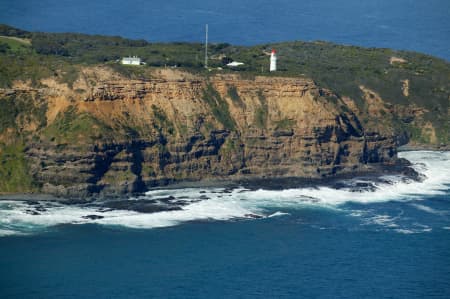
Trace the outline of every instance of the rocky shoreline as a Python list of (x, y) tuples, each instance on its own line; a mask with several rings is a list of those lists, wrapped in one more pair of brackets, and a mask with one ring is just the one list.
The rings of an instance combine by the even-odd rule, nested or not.
[(431, 144), (407, 144), (399, 147), (397, 148), (398, 152), (415, 151), (450, 151), (450, 145), (446, 144), (433, 145)]
[[(171, 190), (190, 188), (200, 189), (205, 188), (222, 188), (224, 193), (237, 188), (244, 188), (250, 190), (256, 190), (260, 189), (269, 190), (279, 190), (295, 188), (310, 188), (329, 187), (335, 189), (349, 189), (353, 192), (374, 191), (374, 183), (389, 183), (383, 177), (389, 175), (400, 175), (405, 180), (421, 181), (423, 179), (422, 175), (413, 169), (410, 162), (405, 159), (398, 159), (396, 164), (392, 165), (383, 165), (371, 166), (370, 170), (344, 174), (340, 174), (332, 177), (320, 178), (285, 177), (264, 177), (254, 178), (249, 177), (237, 179), (211, 179), (195, 181), (191, 180), (184, 180), (175, 182), (165, 185), (147, 189), (131, 193), (106, 195), (104, 194), (96, 194), (89, 196), (82, 194), (68, 197), (56, 196), (52, 194), (38, 193), (24, 193), (0, 194), (0, 201), (22, 201), (29, 202), (33, 205), (37, 202), (56, 202), (64, 204), (93, 204), (106, 209), (119, 209), (130, 210), (145, 213), (150, 213), (164, 211), (177, 210), (183, 205), (183, 201), (169, 196), (166, 198), (158, 199), (158, 201), (144, 199), (146, 191)], [(200, 201), (208, 198), (199, 198)]]

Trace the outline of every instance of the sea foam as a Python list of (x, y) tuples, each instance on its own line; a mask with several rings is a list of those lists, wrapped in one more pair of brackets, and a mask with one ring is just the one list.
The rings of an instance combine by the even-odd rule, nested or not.
[[(414, 168), (425, 177), (422, 181), (408, 180), (400, 176), (385, 176), (382, 180), (377, 182), (350, 180), (350, 183), (371, 183), (374, 188), (355, 192), (351, 187), (337, 189), (325, 186), (276, 190), (235, 188), (231, 190), (220, 188), (205, 188), (161, 189), (149, 191), (143, 196), (128, 200), (159, 199), (170, 196), (185, 202), (179, 210), (164, 211), (152, 213), (143, 213), (127, 210), (101, 209), (97, 206), (75, 205), (67, 205), (49, 202), (39, 202), (40, 210), (34, 210), (36, 207), (24, 201), (0, 201), (0, 236), (34, 232), (49, 227), (61, 224), (74, 224), (95, 223), (103, 225), (137, 228), (152, 228), (173, 226), (187, 221), (223, 221), (233, 219), (248, 219), (286, 215), (288, 210), (314, 206), (322, 208), (340, 210), (345, 203), (368, 204), (391, 201), (405, 202), (422, 200), (428, 196), (446, 194), (450, 188), (450, 152), (414, 151), (416, 152), (403, 152), (398, 155), (411, 161)], [(367, 216), (367, 221), (382, 226), (397, 228), (395, 221), (392, 217), (380, 214)], [(443, 213), (416, 202), (411, 204), (417, 209), (430, 213), (438, 214)], [(351, 211), (350, 215), (357, 217), (364, 217), (364, 211)], [(398, 228), (402, 232), (406, 232), (405, 228)]]

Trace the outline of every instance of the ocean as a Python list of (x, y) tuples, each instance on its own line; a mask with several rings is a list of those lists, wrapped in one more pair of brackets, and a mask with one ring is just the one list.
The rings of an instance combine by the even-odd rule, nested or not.
[(353, 0), (304, 0), (300, 1), (286, 0), (230, 0), (225, 2), (216, 0), (154, 0), (150, 1), (140, 0), (121, 1), (117, 0), (43, 0), (37, 1), (15, 0), (1, 0), (0, 5), (0, 23), (5, 23), (32, 31), (61, 32), (79, 32), (93, 34), (118, 35), (130, 38), (143, 39), (154, 42), (191, 41), (203, 42), (205, 24), (209, 24), (209, 37), (212, 42), (226, 42), (239, 45), (251, 45), (285, 41), (300, 40), (307, 41), (322, 40), (346, 44), (375, 47), (401, 49), (422, 52), (450, 60), (450, 1), (446, 0), (373, 0), (369, 1)]
[[(137, 198), (124, 198), (128, 205), (149, 201), (177, 206), (178, 210), (150, 213), (106, 207), (97, 203), (67, 205), (45, 201), (0, 200), (0, 298), (286, 298), (450, 298), (450, 152), (411, 151), (401, 153), (423, 177), (420, 183), (401, 176), (385, 176), (380, 179), (361, 177), (339, 181), (339, 185), (290, 186), (280, 190), (272, 190), (264, 186), (252, 188), (238, 186), (230, 188), (206, 187), (153, 190)], [(183, 1), (179, 0), (87, 1), (49, 0), (33, 1), (1, 0), (0, 5), (0, 22), (34, 31), (79, 32), (141, 38), (154, 42), (187, 41), (203, 41), (205, 23), (209, 23), (210, 39), (214, 42), (227, 42), (240, 45), (250, 45), (291, 40), (322, 40), (369, 47), (384, 47), (422, 52), (450, 60), (450, 1), (446, 0), (300, 1), (278, 0)]]
[(259, 187), (158, 189), (128, 201), (165, 200), (169, 197), (175, 204), (183, 202), (180, 210), (149, 213), (105, 208), (91, 204), (65, 205), (53, 202), (0, 201), (0, 290), (2, 298), (294, 298), (450, 298), (450, 286), (450, 152), (412, 151), (399, 154), (410, 161), (423, 178), (420, 182), (401, 176), (385, 176), (374, 182), (369, 176), (341, 180), (338, 188), (324, 185), (275, 190)]

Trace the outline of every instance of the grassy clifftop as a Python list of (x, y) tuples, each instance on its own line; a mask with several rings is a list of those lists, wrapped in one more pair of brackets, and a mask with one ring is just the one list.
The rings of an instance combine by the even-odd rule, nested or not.
[[(391, 119), (399, 132), (407, 131), (413, 143), (428, 144), (449, 144), (450, 65), (447, 61), (422, 54), (413, 52), (339, 45), (326, 42), (304, 42), (300, 41), (244, 47), (223, 44), (214, 44), (209, 47), (209, 72), (203, 68), (203, 45), (196, 43), (151, 43), (144, 40), (133, 40), (117, 37), (79, 34), (75, 33), (51, 33), (29, 32), (0, 24), (0, 88), (9, 88), (16, 80), (28, 81), (37, 88), (42, 85), (41, 78), (56, 77), (62, 83), (67, 83), (70, 88), (77, 77), (80, 66), (93, 65), (108, 65), (116, 71), (129, 78), (148, 78), (154, 69), (160, 67), (175, 67), (206, 76), (217, 73), (239, 73), (245, 78), (251, 78), (257, 75), (294, 77), (305, 76), (311, 78), (320, 86), (331, 90), (342, 98), (349, 97), (355, 102), (362, 119), (368, 124), (384, 121), (384, 112), (394, 109), (391, 105), (417, 110), (421, 120), (412, 121), (398, 114), (398, 118)], [(128, 55), (138, 55), (148, 64), (140, 67), (129, 67), (118, 64), (116, 60)], [(278, 70), (275, 74), (268, 72), (268, 52), (273, 48), (277, 49), (279, 57)], [(244, 66), (231, 70), (223, 65), (232, 60), (244, 62)], [(372, 99), (381, 98), (385, 104), (374, 113)]]

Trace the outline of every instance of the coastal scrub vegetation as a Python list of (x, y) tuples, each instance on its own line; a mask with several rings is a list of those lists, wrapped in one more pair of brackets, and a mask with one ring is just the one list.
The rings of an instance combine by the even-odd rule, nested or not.
[[(202, 43), (158, 43), (141, 40), (132, 40), (116, 36), (104, 36), (73, 33), (53, 33), (29, 32), (6, 25), (0, 25), (0, 88), (10, 88), (15, 80), (29, 80), (34, 86), (39, 87), (41, 78), (54, 76), (71, 86), (78, 71), (78, 65), (108, 65), (116, 71), (129, 78), (145, 78), (153, 67), (165, 67), (182, 68), (195, 73), (206, 76), (217, 73), (238, 73), (244, 78), (253, 78), (258, 75), (271, 76), (310, 77), (321, 87), (328, 88), (340, 96), (347, 96), (353, 99), (360, 109), (364, 109), (365, 101), (360, 85), (374, 90), (388, 103), (407, 106), (414, 105), (425, 109), (424, 119), (432, 123), (439, 142), (449, 143), (448, 128), (448, 118), (450, 90), (450, 63), (445, 60), (414, 52), (340, 45), (322, 41), (308, 42), (297, 41), (246, 47), (227, 44), (212, 44), (209, 48), (209, 70), (205, 69), (203, 64), (204, 50)], [(234, 128), (233, 120), (227, 116), (228, 109), (209, 87), (204, 94), (214, 111), (214, 116), (227, 128)], [(138, 55), (146, 62), (145, 66), (137, 67), (120, 65), (118, 61), (122, 56)], [(268, 69), (269, 53), (272, 48), (278, 49), (278, 72), (269, 73)], [(231, 61), (241, 61), (244, 65), (234, 69), (228, 69), (225, 64)], [(231, 88), (227, 94), (237, 105), (239, 101), (237, 92)], [(406, 79), (409, 83), (409, 92), (407, 96), (402, 90), (402, 84)], [(261, 110), (258, 117), (262, 122), (264, 114)]]
[(47, 105), (44, 103), (34, 103), (33, 99), (29, 95), (23, 94), (13, 94), (0, 98), (0, 134), (6, 130), (11, 128), (16, 133), (23, 128), (20, 128), (21, 124), (30, 123), (35, 123), (38, 128), (44, 127), (47, 122), (46, 115)]
[(261, 129), (266, 128), (267, 122), (267, 120), (269, 113), (267, 101), (262, 91), (260, 89), (258, 92), (258, 98), (260, 102), (261, 106), (256, 109), (255, 114), (255, 118), (256, 126)]
[(229, 130), (235, 130), (236, 125), (234, 120), (231, 116), (229, 110), (228, 104), (220, 95), (214, 88), (211, 84), (208, 84), (203, 92), (203, 100), (209, 105), (214, 116), (223, 126), (225, 128)]
[(29, 192), (34, 190), (38, 187), (34, 183), (30, 173), (27, 161), (25, 157), (23, 144), (17, 143), (19, 144), (12, 144), (8, 145), (0, 144), (0, 190), (3, 192)]
[(156, 123), (154, 124), (156, 129), (157, 129), (161, 134), (162, 130), (167, 130), (167, 132), (172, 136), (175, 132), (175, 127), (166, 114), (161, 108), (155, 105), (152, 105), (151, 107)]
[(227, 94), (231, 99), (235, 105), (242, 108), (245, 107), (245, 103), (244, 102), (240, 97), (238, 93), (237, 88), (234, 86), (229, 86), (227, 90)]
[(49, 141), (61, 146), (72, 143), (76, 140), (78, 144), (92, 140), (97, 140), (95, 139), (112, 137), (112, 128), (103, 123), (88, 113), (79, 113), (74, 107), (70, 107), (63, 112), (60, 112), (53, 123), (44, 129), (42, 137), (43, 136)]

